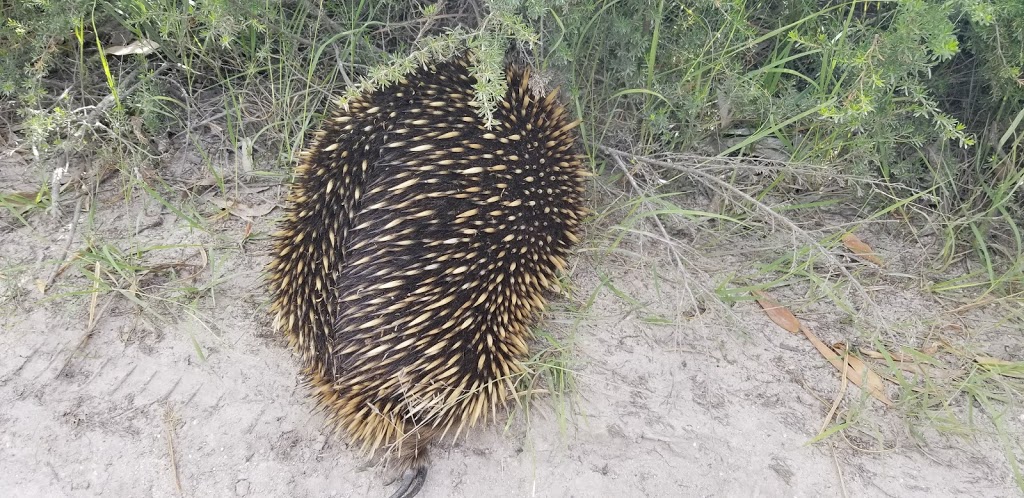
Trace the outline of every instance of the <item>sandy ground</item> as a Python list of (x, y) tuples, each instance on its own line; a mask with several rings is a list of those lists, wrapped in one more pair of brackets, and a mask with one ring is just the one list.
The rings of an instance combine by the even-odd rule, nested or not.
[[(196, 229), (143, 193), (125, 198), (117, 179), (102, 184), (91, 218), (83, 214), (72, 241), (70, 212), (58, 221), (40, 213), (30, 217), (28, 228), (7, 214), (0, 221), (0, 496), (387, 496), (383, 475), (326, 430), (298, 381), (298, 362), (270, 329), (260, 271), (267, 258), (265, 237), (243, 242), (248, 222), (234, 216), (206, 222), (206, 230)], [(657, 250), (644, 249), (654, 263), (643, 265), (629, 257), (598, 257), (604, 238), (592, 234), (572, 271), (572, 297), (556, 299), (542, 326), (567, 345), (576, 384), (568, 402), (538, 396), (527, 413), (513, 407), (511, 422), (500, 421), (436, 448), (422, 497), (471, 496), (1013, 496), (1018, 493), (1003, 451), (985, 432), (965, 438), (945, 438), (919, 427), (925, 438), (913, 438), (904, 417), (851, 389), (839, 412), (860, 414), (863, 424), (812, 445), (839, 387), (839, 375), (805, 341), (774, 326), (753, 302), (737, 302), (727, 314), (715, 306), (696, 314), (680, 276)], [(124, 251), (159, 245), (140, 259), (146, 265), (175, 264), (144, 276), (140, 293), (102, 293), (96, 301), (96, 326), (87, 341), (91, 303), (90, 289), (92, 264), (73, 265), (41, 296), (37, 281), (46, 281), (66, 244), (75, 255), (89, 239)], [(940, 326), (951, 318), (909, 284), (870, 289), (879, 304), (895, 316), (915, 316), (922, 327)], [(34, 188), (47, 171), (8, 159), (0, 169), (0, 191)], [(837, 340), (851, 333), (841, 319), (811, 306), (800, 315), (822, 335)], [(281, 188), (242, 188), (240, 199), (252, 206), (279, 201)], [(749, 262), (735, 251), (709, 271), (715, 280)], [(895, 240), (878, 248), (886, 258), (917, 264)], [(172, 186), (202, 168), (187, 164), (161, 173)], [(253, 234), (267, 233), (278, 211), (254, 219)], [(999, 324), (984, 327), (991, 333), (1016, 334), (1009, 343), (1020, 344), (1019, 333)], [(581, 316), (568, 311), (596, 294), (593, 306)], [(205, 198), (188, 198), (207, 215), (217, 212)], [(186, 296), (175, 290), (187, 284), (213, 289)], [(600, 283), (607, 279), (636, 302), (625, 301)], [(622, 248), (640, 251), (642, 240), (627, 237)], [(1019, 414), (1011, 414), (1012, 429), (1020, 429)], [(186, 190), (200, 196), (210, 188)]]

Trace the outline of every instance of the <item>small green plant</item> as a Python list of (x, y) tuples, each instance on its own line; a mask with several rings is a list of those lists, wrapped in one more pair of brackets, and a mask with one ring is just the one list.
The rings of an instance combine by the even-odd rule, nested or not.
[(11, 215), (15, 217), (23, 224), (27, 226), (28, 224), (26, 217), (32, 213), (38, 211), (44, 211), (50, 207), (50, 198), (48, 189), (45, 185), (37, 192), (0, 192), (0, 208), (7, 210)]

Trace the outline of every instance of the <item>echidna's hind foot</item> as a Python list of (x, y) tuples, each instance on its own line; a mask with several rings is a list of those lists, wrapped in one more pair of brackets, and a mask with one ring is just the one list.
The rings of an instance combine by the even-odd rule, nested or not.
[(420, 465), (405, 471), (400, 481), (399, 489), (389, 498), (411, 498), (417, 495), (425, 482), (428, 468), (424, 465)]

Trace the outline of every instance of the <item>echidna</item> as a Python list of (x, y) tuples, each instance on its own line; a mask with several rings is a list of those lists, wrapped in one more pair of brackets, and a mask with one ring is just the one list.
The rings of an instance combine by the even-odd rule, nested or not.
[(333, 425), (369, 454), (382, 454), (408, 476), (404, 489), (395, 494), (415, 494), (425, 478), (427, 445), (491, 417), (513, 391), (515, 377), (522, 373), (531, 326), (545, 304), (544, 291), (553, 287), (578, 234), (585, 210), (583, 200), (585, 168), (575, 145), (575, 126), (553, 93), (536, 99), (528, 88), (528, 70), (507, 68), (508, 89), (489, 130), (478, 116), (467, 56), (418, 70), (392, 86), (359, 97), (329, 117), (299, 160), (286, 214), (275, 237), (275, 251), (267, 272), (277, 327), (302, 356), (306, 378)]

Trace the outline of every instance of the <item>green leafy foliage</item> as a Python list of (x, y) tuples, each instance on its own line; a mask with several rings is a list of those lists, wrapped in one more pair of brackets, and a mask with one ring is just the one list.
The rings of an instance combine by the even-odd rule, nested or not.
[[(1024, 102), (1024, 4), (1016, 0), (490, 0), (426, 3), (412, 0), (324, 2), (122, 0), (57, 2), (37, 0), (6, 5), (0, 31), (0, 109), (22, 142), (41, 152), (74, 137), (76, 147), (105, 143), (133, 144), (147, 137), (187, 132), (212, 121), (236, 147), (243, 137), (277, 145), (279, 159), (286, 161), (336, 95), (342, 105), (355, 95), (394, 81), (415, 67), (472, 48), (480, 116), (487, 122), (504, 89), (503, 66), (508, 55), (538, 65), (542, 84), (563, 85), (575, 102), (587, 144), (629, 144), (645, 152), (673, 150), (718, 155), (763, 155), (817, 164), (836, 173), (874, 176), (919, 191), (934, 188), (938, 212), (955, 217), (991, 217), (990, 207), (999, 206), (999, 217), (1020, 221), (1021, 138), (1024, 128), (1016, 118)], [(160, 45), (152, 52), (114, 53), (111, 49), (144, 40)]]
[[(556, 46), (550, 60), (577, 68), (577, 84), (596, 88), (590, 104), (603, 110), (599, 114), (625, 117), (623, 136), (640, 136), (650, 150), (698, 148), (733, 128), (772, 129), (794, 159), (833, 163), (843, 160), (855, 173), (878, 172), (885, 176), (927, 144), (946, 142), (967, 150), (975, 144), (977, 132), (992, 122), (1005, 123), (1012, 117), (999, 114), (1000, 107), (1019, 108), (1022, 103), (1021, 46), (1021, 3), (1012, 1), (939, 2), (931, 0), (823, 2), (815, 0), (786, 1), (699, 0), (691, 2), (667, 1), (625, 1), (566, 6), (558, 13), (566, 32), (557, 34), (575, 42)], [(920, 164), (909, 168), (903, 179), (926, 181), (927, 168)], [(970, 100), (971, 113), (959, 113), (965, 95)], [(973, 64), (971, 72), (961, 72), (966, 60)]]
[(675, 151), (728, 156), (747, 155), (814, 164), (828, 172), (880, 179), (892, 186), (890, 192), (930, 192), (910, 205), (910, 209), (947, 222), (949, 260), (968, 243), (982, 259), (989, 259), (988, 243), (1000, 246), (1011, 270), (1024, 250), (1017, 229), (1024, 219), (1024, 202), (1018, 186), (1024, 178), (1024, 128), (1016, 118), (1024, 105), (1024, 4), (1016, 0), (613, 0), (562, 3), (546, 10), (539, 29), (542, 36), (541, 57), (559, 73), (569, 75), (588, 141), (631, 149), (646, 154)]

